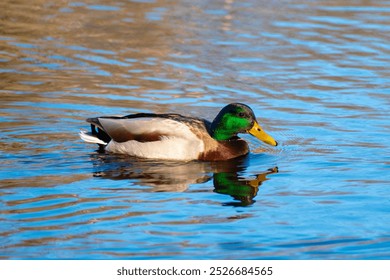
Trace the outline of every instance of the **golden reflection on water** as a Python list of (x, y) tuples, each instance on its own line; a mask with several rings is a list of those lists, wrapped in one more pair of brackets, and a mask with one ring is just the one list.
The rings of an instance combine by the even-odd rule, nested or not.
[[(12, 1), (5, 1), (6, 9), (1, 10), (3, 27), (0, 34), (5, 38), (0, 43), (3, 58), (2, 67), (13, 71), (1, 73), (0, 88), (4, 91), (1, 98), (5, 101), (49, 102), (56, 103), (71, 102), (75, 104), (84, 104), (87, 96), (59, 94), (60, 92), (75, 91), (80, 94), (84, 93), (94, 93), (88, 103), (99, 105), (123, 106), (127, 103), (129, 107), (145, 107), (149, 102), (136, 100), (145, 89), (166, 89), (166, 83), (144, 78), (148, 75), (152, 77), (160, 73), (170, 80), (171, 71), (155, 61), (146, 62), (148, 57), (167, 57), (169, 53), (174, 53), (170, 46), (172, 30), (167, 25), (165, 21), (149, 21), (147, 15), (162, 4), (156, 3), (143, 4), (127, 1), (119, 4), (115, 1), (105, 1), (104, 5), (113, 8), (112, 12), (100, 11), (94, 1), (71, 4), (67, 1), (57, 1), (49, 4), (45, 1), (35, 1), (34, 5)], [(104, 98), (95, 98), (100, 94), (112, 94), (114, 90), (120, 101)], [(127, 96), (132, 86), (137, 89), (131, 102), (118, 96)], [(27, 92), (22, 95), (13, 95), (15, 91)], [(6, 102), (2, 102), (1, 106), (8, 106)], [(122, 89), (116, 85), (123, 85)], [(46, 95), (41, 94), (48, 91)]]
[[(267, 98), (275, 98), (275, 93), (280, 93), (277, 99), (296, 100), (309, 104), (319, 102), (330, 108), (341, 108), (352, 111), (371, 110), (368, 106), (327, 102), (320, 98), (285, 92), (291, 87), (328, 91), (344, 88), (340, 84), (354, 82), (353, 76), (332, 74), (330, 67), (329, 75), (321, 77), (326, 83), (302, 79), (300, 75), (317, 72), (320, 65), (306, 63), (313, 61), (333, 63), (337, 66), (346, 54), (352, 59), (339, 68), (348, 67), (351, 71), (374, 70), (372, 65), (360, 65), (351, 58), (361, 55), (374, 56), (374, 52), (338, 49), (337, 41), (355, 44), (358, 37), (384, 37), (379, 30), (359, 28), (359, 21), (366, 21), (364, 13), (360, 19), (359, 8), (361, 4), (347, 1), (332, 1), (325, 6), (298, 1), (290, 3), (288, 16), (281, 7), (279, 1), (266, 2), (256, 9), (251, 9), (234, 1), (184, 3), (160, 1), (141, 3), (129, 1), (121, 2), (106, 0), (99, 3), (92, 1), (75, 2), (63, 1), (35, 1), (33, 6), (28, 2), (17, 2), (9, 0), (3, 2), (4, 9), (0, 11), (3, 27), (0, 34), (5, 38), (0, 40), (2, 67), (13, 71), (1, 73), (2, 107), (11, 102), (19, 101), (105, 105), (116, 107), (140, 108), (158, 112), (167, 112), (171, 106), (166, 103), (175, 98), (200, 99), (207, 102), (213, 101), (209, 84), (224, 85), (229, 94), (225, 96), (218, 95), (216, 99), (233, 100), (237, 86), (244, 92), (254, 93)], [(285, 72), (273, 68), (272, 61), (276, 58), (280, 65), (291, 65), (291, 71), (299, 71), (297, 77), (285, 77)], [(310, 39), (320, 46), (335, 43), (335, 47), (324, 51), (311, 48), (302, 42)], [(277, 109), (300, 114), (313, 114), (307, 110), (290, 106)], [(240, 59), (247, 59), (249, 65), (245, 65), (249, 74), (259, 73), (259, 77), (241, 74)], [(289, 35), (302, 43), (291, 44), (278, 33)], [(228, 41), (230, 32), (244, 35), (235, 42)], [(248, 94), (245, 99), (252, 102), (268, 103)], [(256, 19), (257, 27), (248, 26), (245, 18)], [(198, 35), (214, 38), (216, 42), (203, 42)], [(382, 4), (370, 1), (362, 4), (380, 8)], [(243, 44), (241, 50), (228, 47), (233, 43)], [(308, 18), (300, 17), (304, 9), (312, 15)], [(212, 11), (224, 11), (223, 17)], [(344, 6), (351, 6), (353, 9), (337, 9)], [(14, 96), (13, 92), (25, 92)], [(239, 63), (230, 63), (237, 58)], [(249, 39), (258, 37), (254, 42)], [(341, 17), (344, 21), (336, 22)]]

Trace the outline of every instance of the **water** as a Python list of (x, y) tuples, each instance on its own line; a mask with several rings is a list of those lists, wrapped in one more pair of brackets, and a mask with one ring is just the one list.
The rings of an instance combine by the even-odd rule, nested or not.
[[(390, 146), (389, 142), (390, 80), (390, 1), (236, 1), (232, 0), (218, 1), (63, 1), (6, 1), (0, 5), (0, 91), (0, 159), (0, 258), (9, 259), (390, 259)], [(83, 143), (77, 136), (79, 128), (89, 128), (84, 118), (114, 114), (123, 115), (137, 112), (182, 113), (212, 119), (223, 105), (237, 101), (251, 105), (263, 127), (281, 144), (276, 148), (264, 146), (254, 138), (244, 136), (250, 142), (251, 152), (246, 158), (218, 163), (192, 162), (187, 163), (152, 161), (98, 153), (95, 146)]]

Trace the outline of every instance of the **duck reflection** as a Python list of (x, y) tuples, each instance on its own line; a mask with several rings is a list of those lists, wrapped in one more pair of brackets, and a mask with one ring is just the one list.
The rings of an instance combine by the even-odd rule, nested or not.
[(191, 184), (205, 183), (212, 180), (214, 187), (214, 192), (226, 195), (230, 195), (235, 201), (223, 205), (238, 206), (245, 206), (253, 204), (259, 188), (263, 182), (267, 180), (266, 175), (278, 172), (278, 168), (274, 167), (262, 172), (253, 175), (251, 180), (240, 176), (248, 167), (248, 161), (247, 157), (243, 157), (223, 162), (199, 162), (195, 161), (187, 162), (165, 162), (139, 159), (140, 158), (132, 158), (130, 162), (128, 157), (124, 156), (109, 154), (93, 154), (91, 157), (94, 167), (93, 176), (114, 180), (136, 180), (137, 185), (148, 187), (147, 191), (160, 192), (182, 192), (187, 190)]
[(214, 185), (214, 191), (221, 194), (226, 194), (231, 196), (237, 201), (228, 203), (224, 205), (239, 206), (245, 206), (253, 204), (255, 202), (254, 197), (256, 196), (260, 186), (263, 182), (267, 180), (266, 175), (279, 172), (277, 167), (273, 167), (262, 173), (256, 175), (256, 178), (249, 180), (244, 178), (240, 178), (237, 173), (231, 172), (232, 173), (224, 172), (218, 173), (214, 173), (213, 179)]

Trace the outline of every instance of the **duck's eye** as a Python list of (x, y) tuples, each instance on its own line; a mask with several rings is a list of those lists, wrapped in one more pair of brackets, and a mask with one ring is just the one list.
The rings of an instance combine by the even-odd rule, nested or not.
[(246, 116), (245, 115), (243, 112), (241, 112), (238, 114), (240, 118), (241, 116), (242, 118)]

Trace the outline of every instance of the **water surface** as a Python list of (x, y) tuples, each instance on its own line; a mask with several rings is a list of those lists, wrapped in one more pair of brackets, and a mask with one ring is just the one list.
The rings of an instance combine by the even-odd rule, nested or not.
[[(233, 1), (158, 1), (33, 1), (6, 1), (0, 5), (0, 160), (0, 259), (390, 259), (390, 164), (389, 123), (390, 101), (390, 1)], [(162, 162), (98, 153), (95, 146), (83, 143), (76, 134), (80, 128), (89, 128), (84, 118), (115, 114), (121, 115), (139, 112), (180, 113), (212, 119), (223, 105), (237, 101), (251, 105), (263, 127), (281, 144), (276, 148), (264, 146), (254, 138), (243, 136), (250, 142), (251, 152), (247, 157), (219, 163), (195, 162)]]

